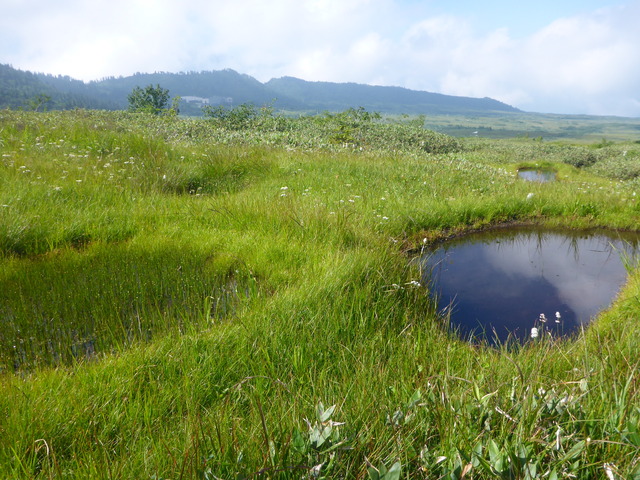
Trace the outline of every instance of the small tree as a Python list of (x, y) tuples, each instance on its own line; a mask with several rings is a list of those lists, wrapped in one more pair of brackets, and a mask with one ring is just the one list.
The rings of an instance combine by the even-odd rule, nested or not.
[(143, 88), (136, 86), (128, 96), (129, 106), (130, 111), (151, 113), (156, 115), (161, 113), (167, 111), (169, 100), (169, 92), (167, 89), (163, 89), (160, 85), (149, 85)]
[(28, 100), (28, 105), (30, 109), (37, 112), (42, 106), (43, 110), (46, 110), (46, 106), (52, 101), (52, 96), (41, 93)]

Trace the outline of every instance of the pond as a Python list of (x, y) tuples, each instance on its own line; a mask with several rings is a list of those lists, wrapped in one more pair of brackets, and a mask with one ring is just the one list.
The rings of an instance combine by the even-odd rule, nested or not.
[(436, 298), (439, 311), (450, 320), (450, 326), (464, 338), (472, 341), (485, 340), (492, 344), (503, 343), (509, 340), (526, 341), (533, 336), (556, 336), (571, 335), (590, 322), (599, 312), (608, 307), (626, 281), (627, 273), (623, 259), (634, 256), (638, 246), (638, 235), (598, 232), (542, 231), (530, 228), (502, 228), (473, 234), (447, 242), (420, 258), (424, 285), (431, 285), (431, 292)]
[(552, 182), (556, 180), (556, 172), (552, 170), (548, 169), (538, 169), (524, 168), (518, 170), (518, 177), (526, 181), (544, 183)]

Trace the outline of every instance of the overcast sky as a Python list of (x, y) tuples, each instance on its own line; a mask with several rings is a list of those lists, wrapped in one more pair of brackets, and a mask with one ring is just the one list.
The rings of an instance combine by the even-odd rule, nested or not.
[(526, 111), (631, 116), (640, 116), (640, 0), (538, 0), (534, 2), (459, 0), (34, 0), (0, 0), (0, 62), (21, 69), (69, 76), (86, 81), (109, 76), (125, 76), (137, 72), (211, 70), (230, 68), (264, 81), (275, 77), (292, 76), (313, 81), (353, 82), (397, 86), (446, 94), (494, 98)]

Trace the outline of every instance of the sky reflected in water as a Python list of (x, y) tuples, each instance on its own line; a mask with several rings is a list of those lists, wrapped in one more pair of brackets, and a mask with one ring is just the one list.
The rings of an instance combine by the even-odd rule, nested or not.
[(519, 169), (518, 172), (518, 177), (526, 181), (544, 183), (552, 182), (556, 180), (556, 172), (551, 170), (539, 169)]
[[(567, 335), (576, 331), (609, 305), (626, 281), (627, 275), (620, 253), (632, 254), (635, 250), (632, 244), (637, 245), (637, 236), (623, 239), (616, 235), (608, 236), (603, 233), (541, 232), (528, 229), (497, 229), (460, 238), (441, 246), (433, 252), (421, 258), (424, 284), (431, 285), (432, 293), (436, 295), (439, 309), (445, 314), (450, 314), (451, 324), (465, 338), (485, 336), (490, 342), (504, 342), (510, 335), (522, 341), (526, 340), (543, 312), (548, 320), (544, 328), (553, 335)], [(561, 322), (555, 323), (556, 312), (560, 312)]]

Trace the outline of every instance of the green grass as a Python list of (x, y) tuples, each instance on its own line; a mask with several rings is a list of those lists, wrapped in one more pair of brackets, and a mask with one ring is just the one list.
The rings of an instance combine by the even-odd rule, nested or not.
[[(637, 317), (640, 312), (638, 266), (630, 266), (630, 280), (617, 302), (577, 339), (497, 349), (466, 344), (447, 331), (426, 290), (413, 284), (421, 275), (409, 260), (425, 241), (507, 221), (578, 227), (638, 228), (638, 145), (632, 142), (571, 145), (527, 140), (456, 140), (421, 130), (414, 122), (392, 123), (361, 117), (362, 112), (294, 120), (262, 114), (241, 128), (211, 119), (197, 120), (102, 112), (33, 113), (1, 111), (0, 126), (0, 478), (386, 478), (609, 478), (640, 478), (640, 455)], [(534, 185), (517, 179), (517, 168), (538, 165), (556, 169), (558, 182)]]

